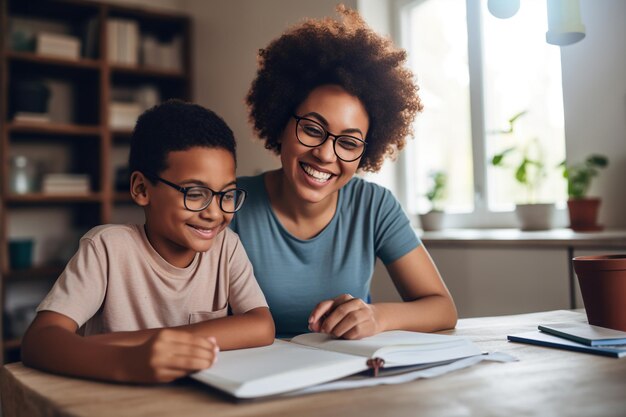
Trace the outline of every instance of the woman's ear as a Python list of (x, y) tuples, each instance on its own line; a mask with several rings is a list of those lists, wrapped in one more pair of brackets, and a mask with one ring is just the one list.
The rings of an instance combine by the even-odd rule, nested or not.
[(141, 171), (135, 171), (131, 174), (130, 185), (130, 190), (131, 196), (137, 205), (144, 207), (149, 204), (149, 196), (147, 184), (148, 180)]

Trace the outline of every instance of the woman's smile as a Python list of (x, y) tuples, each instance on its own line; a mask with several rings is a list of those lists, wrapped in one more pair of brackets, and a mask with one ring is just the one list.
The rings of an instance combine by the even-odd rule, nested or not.
[(315, 182), (319, 184), (324, 184), (328, 183), (331, 178), (335, 176), (330, 172), (328, 171), (304, 162), (300, 162), (300, 165), (305, 174), (309, 177)]

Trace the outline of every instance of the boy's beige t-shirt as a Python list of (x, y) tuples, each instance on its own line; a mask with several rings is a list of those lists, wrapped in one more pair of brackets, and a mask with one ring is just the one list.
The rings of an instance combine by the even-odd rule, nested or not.
[(53, 311), (67, 316), (76, 322), (84, 335), (185, 325), (227, 316), (229, 306), (233, 314), (241, 314), (258, 307), (267, 307), (266, 301), (254, 277), (252, 266), (237, 235), (227, 228), (216, 237), (210, 250), (196, 255), (191, 264), (185, 268), (179, 268), (171, 265), (160, 256), (150, 244), (142, 225), (105, 225), (93, 228), (81, 238), (78, 251), (70, 261), (50, 292), (38, 307), (37, 311)]

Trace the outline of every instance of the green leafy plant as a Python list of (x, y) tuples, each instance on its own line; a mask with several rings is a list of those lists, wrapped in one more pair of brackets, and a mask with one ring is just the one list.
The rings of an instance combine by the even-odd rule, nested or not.
[(590, 187), (593, 178), (599, 175), (599, 170), (607, 167), (609, 162), (607, 157), (599, 154), (592, 154), (583, 162), (568, 166), (564, 160), (560, 165), (563, 167), (563, 177), (567, 179), (568, 187), (568, 196), (572, 199), (580, 199), (586, 197)]
[[(537, 191), (546, 175), (545, 163), (543, 161), (543, 151), (537, 138), (529, 140), (520, 140), (518, 144), (508, 148), (494, 155), (491, 160), (491, 164), (495, 167), (506, 168), (513, 168), (514, 175), (514, 179), (526, 189), (528, 203), (535, 203)], [(528, 111), (523, 111), (516, 114), (508, 120), (509, 128), (506, 130), (498, 130), (490, 133), (502, 135), (515, 135), (515, 128), (516, 122)]]
[(442, 170), (438, 170), (430, 173), (429, 178), (430, 176), (431, 183), (430, 187), (425, 195), (431, 205), (432, 211), (444, 211), (441, 205), (445, 199), (446, 193), (447, 182), (448, 178), (446, 173)]

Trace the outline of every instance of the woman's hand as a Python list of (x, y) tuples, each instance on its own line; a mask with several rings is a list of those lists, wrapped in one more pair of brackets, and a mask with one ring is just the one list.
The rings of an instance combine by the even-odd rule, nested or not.
[(336, 337), (347, 339), (359, 339), (377, 334), (383, 330), (383, 328), (374, 305), (368, 304), (361, 299), (355, 298), (348, 294), (344, 294), (333, 299), (322, 301), (313, 310), (309, 318), (309, 328), (311, 331), (331, 334)]
[(132, 353), (126, 356), (125, 364), (126, 372), (120, 379), (128, 382), (151, 383), (170, 382), (193, 372), (208, 368), (215, 363), (219, 350), (215, 338), (197, 336), (185, 331), (170, 329), (164, 329), (157, 332), (144, 343), (130, 348)]

